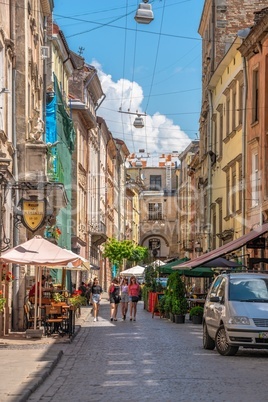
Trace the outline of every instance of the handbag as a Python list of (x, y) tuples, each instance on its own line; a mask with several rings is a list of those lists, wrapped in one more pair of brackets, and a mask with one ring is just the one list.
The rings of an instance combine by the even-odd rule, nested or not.
[(138, 302), (139, 301), (139, 297), (137, 296), (132, 296), (131, 299), (132, 302)]

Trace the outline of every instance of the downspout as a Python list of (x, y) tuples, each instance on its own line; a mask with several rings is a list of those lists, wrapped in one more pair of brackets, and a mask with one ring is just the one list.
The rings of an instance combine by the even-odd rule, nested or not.
[[(208, 251), (211, 251), (212, 247), (212, 238), (211, 227), (211, 213), (212, 191), (212, 164), (210, 158), (209, 160), (210, 157), (207, 152), (208, 168), (208, 204), (207, 214), (208, 236)], [(208, 136), (208, 151), (212, 150), (212, 125), (213, 111), (212, 96), (212, 92), (209, 88), (208, 90), (209, 110), (209, 115)]]
[[(245, 203), (246, 187), (246, 131), (247, 109), (246, 110), (247, 103), (248, 83), (247, 70), (247, 66), (246, 59), (247, 58), (243, 57), (243, 75), (244, 83), (243, 100), (243, 104), (242, 127), (242, 235), (246, 234), (245, 233), (246, 221), (246, 207)], [(242, 265), (245, 265), (246, 261), (245, 260), (245, 246), (242, 249)]]
[[(14, 150), (13, 159), (13, 175), (15, 182), (18, 182), (18, 161), (17, 144), (16, 121), (16, 58), (14, 55), (12, 62), (13, 63), (12, 68), (12, 142)], [(12, 327), (15, 332), (19, 329), (19, 294), (20, 272), (19, 265), (13, 264), (12, 270), (14, 275), (15, 279), (12, 286), (12, 300), (13, 304), (12, 309)], [(10, 18), (11, 24), (11, 39), (15, 42), (15, 26), (14, 21), (16, 21), (15, 14), (15, 3), (11, 2)], [(19, 231), (18, 227), (14, 223), (13, 228), (13, 248), (19, 244)], [(19, 204), (19, 190), (15, 188), (14, 193), (14, 201), (15, 207)], [(14, 212), (13, 214), (13, 221), (15, 221)]]

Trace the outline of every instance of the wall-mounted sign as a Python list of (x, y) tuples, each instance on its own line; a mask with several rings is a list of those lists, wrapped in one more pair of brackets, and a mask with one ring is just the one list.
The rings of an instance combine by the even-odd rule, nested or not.
[(22, 218), (22, 222), (26, 228), (34, 232), (40, 228), (43, 224), (45, 219), (46, 213), (46, 205), (45, 200), (28, 200), (22, 199), (21, 202)]
[(247, 249), (265, 249), (265, 245), (266, 243), (265, 241), (266, 239), (262, 237), (260, 237), (255, 239), (254, 239), (250, 241), (246, 244)]

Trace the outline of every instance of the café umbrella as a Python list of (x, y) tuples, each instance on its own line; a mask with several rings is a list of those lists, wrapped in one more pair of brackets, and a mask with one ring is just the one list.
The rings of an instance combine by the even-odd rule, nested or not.
[[(36, 283), (41, 282), (41, 266), (54, 267), (60, 267), (64, 268), (68, 263), (72, 263), (74, 267), (81, 265), (81, 260), (80, 256), (68, 250), (62, 248), (52, 243), (40, 236), (35, 236), (35, 237), (5, 252), (1, 255), (0, 262), (3, 263), (11, 263), (21, 265), (34, 265), (36, 268)], [(35, 305), (34, 328), (36, 330), (37, 314), (37, 297), (35, 297)], [(39, 303), (41, 303), (41, 286), (39, 286)]]
[(127, 276), (133, 276), (131, 275), (138, 276), (142, 276), (144, 273), (145, 269), (146, 268), (138, 265), (135, 266), (130, 268), (126, 270), (120, 272), (120, 274)]

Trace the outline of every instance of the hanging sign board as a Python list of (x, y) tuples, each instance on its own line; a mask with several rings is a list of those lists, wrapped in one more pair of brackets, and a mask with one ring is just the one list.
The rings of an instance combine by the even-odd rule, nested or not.
[(254, 239), (250, 241), (246, 244), (247, 249), (265, 249), (265, 238), (261, 237)]
[(22, 199), (21, 201), (22, 217), (22, 222), (25, 227), (33, 232), (37, 230), (43, 225), (46, 214), (46, 207), (45, 200), (26, 200)]

